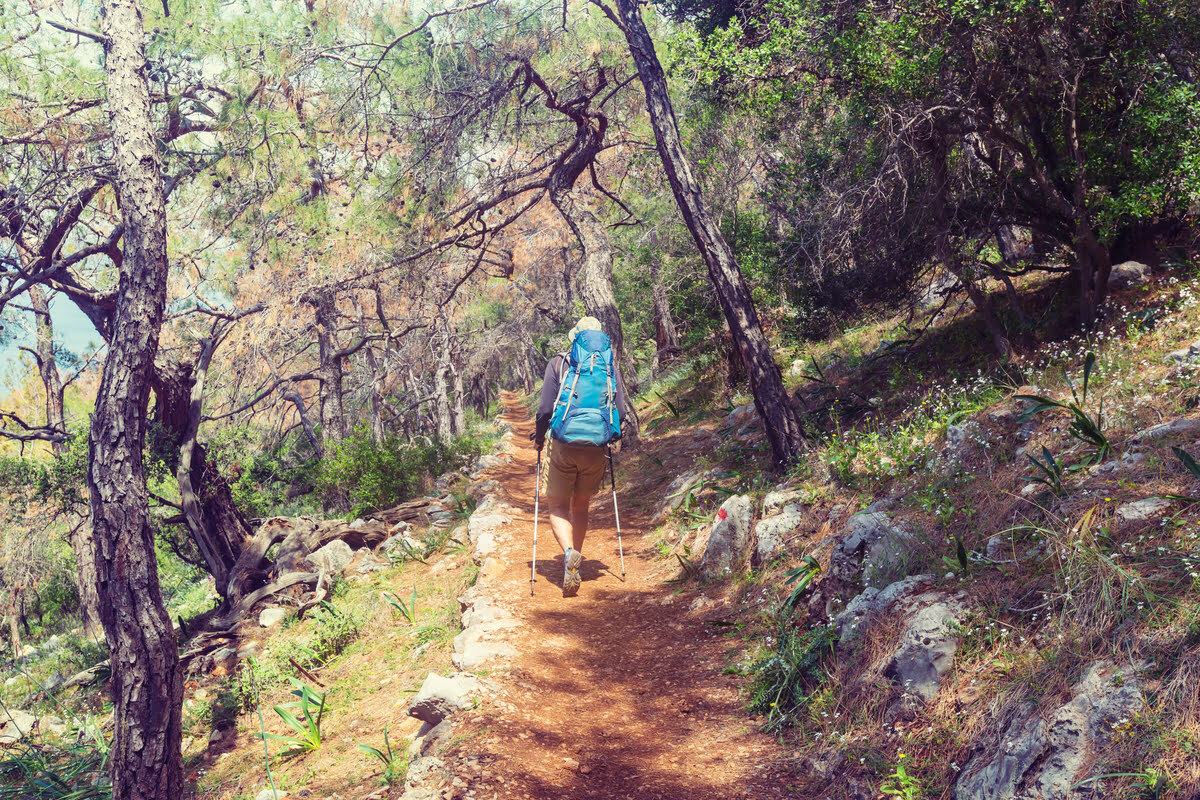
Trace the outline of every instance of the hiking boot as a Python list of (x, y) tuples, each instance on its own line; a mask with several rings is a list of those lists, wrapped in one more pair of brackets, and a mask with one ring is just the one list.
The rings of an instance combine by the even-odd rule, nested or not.
[(582, 554), (572, 548), (568, 548), (564, 555), (564, 575), (562, 587), (564, 597), (572, 597), (576, 596), (582, 581), (580, 573), (580, 569), (582, 562)]

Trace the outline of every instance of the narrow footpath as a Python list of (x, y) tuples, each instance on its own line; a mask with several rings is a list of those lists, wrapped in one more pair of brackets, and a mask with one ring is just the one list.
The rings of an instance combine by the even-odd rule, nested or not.
[[(621, 505), (627, 579), (621, 581), (611, 493), (607, 483), (592, 504), (592, 525), (584, 546), (583, 584), (577, 598), (561, 597), (562, 555), (551, 533), (543, 503), (539, 528), (537, 581), (530, 597), (530, 549), (533, 527), (536, 453), (528, 438), (534, 422), (511, 394), (504, 399), (516, 439), (511, 461), (485, 475), (503, 485), (503, 500), (515, 510), (487, 580), (490, 592), (522, 622), (507, 638), (518, 655), (476, 672), (496, 686), (500, 700), (466, 714), (454, 756), (467, 798), (603, 798), (712, 800), (792, 797), (778, 743), (757, 731), (757, 721), (746, 716), (737, 678), (721, 674), (730, 645), (712, 625), (688, 616), (686, 599), (673, 595), (674, 587), (651, 575), (655, 557), (648, 543), (649, 523), (633, 513), (633, 503)], [(618, 477), (619, 497), (634, 497), (638, 491), (636, 476)]]

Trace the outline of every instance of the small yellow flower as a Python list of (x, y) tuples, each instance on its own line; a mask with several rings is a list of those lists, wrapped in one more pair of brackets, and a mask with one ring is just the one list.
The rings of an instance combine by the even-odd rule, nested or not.
[(899, 759), (903, 759), (907, 757), (907, 754), (903, 753), (899, 753), (898, 756)]

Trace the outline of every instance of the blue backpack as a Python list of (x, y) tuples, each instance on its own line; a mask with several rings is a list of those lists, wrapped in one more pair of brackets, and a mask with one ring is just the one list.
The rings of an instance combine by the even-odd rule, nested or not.
[(601, 331), (582, 331), (576, 335), (568, 356), (563, 359), (565, 368), (560, 377), (560, 388), (550, 423), (550, 432), (555, 439), (571, 445), (604, 446), (620, 436), (620, 416), (616, 400), (616, 376), (613, 353), (609, 337)]

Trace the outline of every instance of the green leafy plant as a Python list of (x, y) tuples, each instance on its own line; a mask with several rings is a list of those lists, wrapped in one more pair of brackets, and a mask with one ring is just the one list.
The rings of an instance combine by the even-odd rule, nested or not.
[(948, 555), (941, 558), (951, 569), (960, 569), (965, 573), (969, 572), (970, 568), (969, 556), (964, 544), (960, 538), (955, 535), (955, 558), (951, 559)]
[(388, 736), (386, 725), (383, 732), (384, 746), (383, 750), (364, 744), (358, 744), (360, 750), (376, 758), (382, 765), (381, 781), (388, 787), (404, 780), (409, 765), (407, 753), (403, 747), (399, 749), (393, 749)]
[[(922, 793), (919, 781), (907, 772), (902, 763), (898, 763), (891, 775), (887, 776), (887, 781), (880, 788), (880, 793), (901, 798), (905, 800), (916, 800), (921, 797)], [(906, 757), (902, 753), (901, 758)]]
[(790, 613), (782, 613), (777, 616), (776, 645), (774, 652), (754, 663), (749, 670), (755, 677), (749, 689), (750, 699), (748, 709), (752, 714), (763, 715), (766, 719), (762, 729), (768, 732), (777, 732), (794, 725), (799, 710), (805, 705), (809, 693), (824, 680), (823, 659), (831, 650), (835, 637), (831, 625), (810, 630), (798, 631), (790, 622)]
[(416, 588), (414, 587), (407, 603), (395, 595), (389, 592), (382, 592), (381, 595), (384, 600), (398, 611), (410, 624), (415, 622), (418, 614), (417, 604), (418, 596)]
[[(274, 706), (274, 710), (287, 726), (293, 731), (293, 735), (282, 735), (264, 732), (256, 735), (266, 739), (283, 742), (289, 745), (284, 752), (291, 753), (311, 752), (320, 748), (322, 741), (321, 725), (326, 706), (325, 695), (292, 677), (291, 682), (295, 688), (292, 693), (298, 700)], [(299, 715), (292, 712), (298, 709)]]
[(1068, 429), (1071, 436), (1095, 450), (1080, 466), (1102, 462), (1112, 451), (1111, 444), (1103, 432), (1103, 404), (1102, 400), (1094, 418), (1086, 409), (1090, 384), (1096, 361), (1095, 353), (1089, 352), (1085, 357), (1083, 381), (1081, 389), (1077, 389), (1068, 372), (1064, 372), (1072, 397), (1071, 401), (1058, 401), (1039, 395), (1024, 394), (1016, 395), (1016, 399), (1028, 401), (1032, 404), (1019, 418), (1021, 422), (1026, 422), (1041, 413), (1056, 409), (1068, 412), (1073, 417)]
[(1064, 497), (1066, 493), (1063, 483), (1064, 467), (1044, 445), (1041, 452), (1045, 461), (1040, 461), (1026, 452), (1026, 457), (1042, 474), (1023, 479), (1032, 483), (1039, 483), (1046, 486), (1057, 496)]
[(782, 606), (789, 611), (793, 610), (800, 596), (809, 586), (821, 570), (819, 562), (812, 555), (806, 555), (801, 560), (801, 565), (784, 573), (784, 587), (795, 584), (794, 590)]

